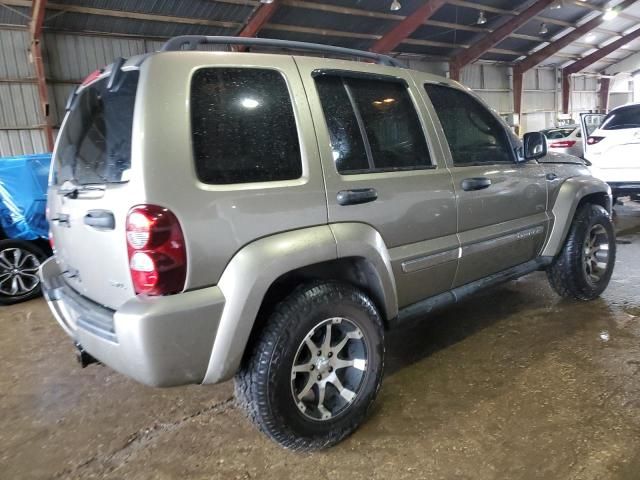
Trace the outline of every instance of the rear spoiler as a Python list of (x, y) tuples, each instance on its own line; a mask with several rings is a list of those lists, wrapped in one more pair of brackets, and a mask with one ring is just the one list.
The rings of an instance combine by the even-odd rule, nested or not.
[(117, 92), (121, 85), (122, 73), (122, 67), (126, 61), (123, 57), (117, 57), (113, 63), (100, 69), (95, 70), (86, 77), (85, 78), (80, 85), (75, 86), (73, 90), (70, 94), (65, 105), (65, 111), (69, 111), (73, 110), (75, 106), (75, 102), (79, 89), (84, 86), (88, 85), (101, 76), (106, 70), (110, 69), (110, 71), (107, 86), (107, 90), (111, 92)]

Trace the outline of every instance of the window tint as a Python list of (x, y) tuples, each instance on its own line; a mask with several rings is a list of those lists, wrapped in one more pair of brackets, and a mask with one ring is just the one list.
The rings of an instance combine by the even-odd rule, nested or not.
[(193, 146), (197, 176), (202, 182), (214, 184), (227, 184), (295, 179), (302, 175), (300, 148), (293, 110), (285, 80), (279, 72), (263, 69), (222, 68), (199, 69), (193, 76), (191, 90), (191, 113)]
[(426, 141), (415, 109), (405, 86), (401, 82), (363, 78), (343, 77), (330, 75), (316, 76), (316, 83), (330, 135), (332, 149), (337, 170), (343, 174), (368, 172), (426, 168), (432, 166)]
[(139, 75), (139, 71), (121, 72), (118, 86), (111, 91), (107, 91), (107, 79), (100, 80), (83, 89), (74, 100), (63, 129), (60, 133), (54, 166), (53, 182), (58, 185), (70, 180), (78, 184), (122, 182), (124, 172), (131, 168), (131, 144), (135, 98)]
[(455, 88), (438, 85), (426, 84), (425, 88), (435, 108), (443, 128), (453, 159), (454, 164), (459, 165), (484, 163), (513, 162), (513, 153), (505, 127), (477, 100), (465, 92)]
[(634, 128), (640, 128), (640, 106), (630, 106), (626, 107), (620, 108), (610, 113), (605, 119), (601, 127), (602, 129), (607, 130), (627, 129)]

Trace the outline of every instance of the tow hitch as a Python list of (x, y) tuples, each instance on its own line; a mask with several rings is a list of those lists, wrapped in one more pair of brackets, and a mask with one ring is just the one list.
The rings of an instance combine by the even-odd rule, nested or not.
[(76, 343), (76, 357), (83, 369), (89, 365), (96, 363), (101, 363), (97, 359), (90, 355), (80, 344)]

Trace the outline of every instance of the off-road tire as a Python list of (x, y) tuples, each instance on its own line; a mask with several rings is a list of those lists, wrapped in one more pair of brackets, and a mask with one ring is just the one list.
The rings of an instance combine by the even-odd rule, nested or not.
[[(380, 386), (384, 367), (384, 331), (381, 318), (374, 303), (361, 291), (349, 285), (336, 282), (312, 282), (300, 286), (273, 308), (260, 333), (245, 358), (235, 381), (237, 402), (243, 407), (251, 421), (266, 435), (284, 447), (296, 451), (309, 451), (329, 447), (336, 444), (352, 433), (364, 420), (376, 396)], [(353, 401), (344, 412), (329, 420), (315, 421), (303, 415), (296, 404), (291, 389), (291, 371), (296, 353), (302, 341), (318, 322), (333, 317), (347, 318), (361, 330), (367, 349), (367, 367), (359, 390)]]
[[(0, 240), (0, 255), (4, 250), (14, 249), (18, 249), (26, 253), (34, 256), (40, 264), (49, 256), (33, 242), (21, 240), (6, 239), (4, 240)], [(30, 291), (24, 294), (11, 295), (1, 292), (0, 293), (0, 305), (8, 305), (26, 301), (41, 296), (41, 287), (38, 281), (37, 287)], [(0, 265), (0, 274), (4, 273), (5, 269)]]
[[(562, 297), (586, 301), (596, 299), (606, 288), (610, 280), (615, 262), (616, 251), (615, 232), (609, 215), (603, 206), (587, 203), (581, 206), (575, 216), (564, 246), (562, 250), (547, 270), (548, 280), (555, 292)], [(587, 236), (595, 225), (602, 225), (608, 237), (608, 257), (607, 266), (599, 281), (595, 282), (590, 280), (584, 268), (584, 246)]]

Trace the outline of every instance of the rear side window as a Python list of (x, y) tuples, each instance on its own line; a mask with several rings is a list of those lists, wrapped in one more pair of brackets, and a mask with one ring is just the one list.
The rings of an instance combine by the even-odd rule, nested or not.
[(432, 165), (426, 141), (415, 108), (404, 84), (398, 81), (361, 78), (333, 75), (318, 75), (315, 80), (330, 136), (332, 153), (338, 172), (347, 174), (428, 168)]
[(438, 116), (446, 137), (452, 156), (455, 165), (468, 165), (512, 162), (514, 159), (506, 128), (483, 105), (470, 95), (463, 91), (455, 88), (431, 84), (426, 84), (425, 88)]
[(617, 109), (609, 114), (605, 119), (601, 127), (600, 128), (604, 130), (614, 130), (636, 128), (640, 128), (640, 106), (631, 106), (627, 107), (624, 107)]
[(287, 180), (299, 178), (302, 174), (300, 148), (293, 109), (285, 79), (278, 71), (264, 69), (227, 68), (209, 68), (198, 70), (193, 76), (191, 88), (191, 114), (193, 149), (197, 176), (202, 182), (210, 184), (228, 184)]
[(107, 79), (100, 80), (82, 90), (74, 100), (64, 126), (60, 133), (54, 161), (53, 180), (54, 184), (61, 184), (67, 181), (72, 181), (78, 184), (105, 183), (113, 183), (123, 181), (125, 171), (131, 168), (131, 143), (135, 98), (139, 75), (138, 71), (122, 72), (112, 91), (107, 90)]

